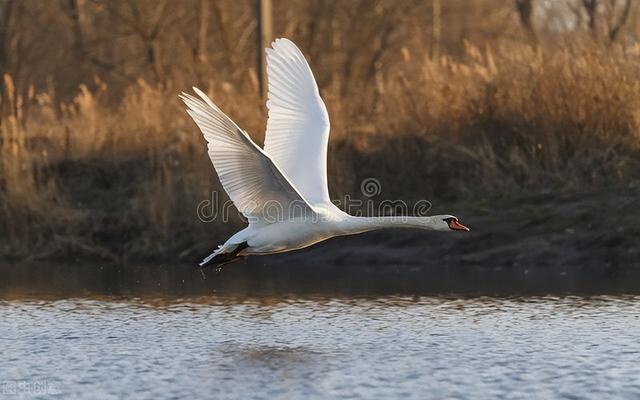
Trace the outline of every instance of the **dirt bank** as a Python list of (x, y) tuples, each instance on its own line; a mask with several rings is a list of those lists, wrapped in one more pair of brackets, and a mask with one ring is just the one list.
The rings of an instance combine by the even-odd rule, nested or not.
[(389, 230), (332, 239), (307, 249), (279, 255), (256, 257), (226, 266), (220, 273), (210, 269), (202, 272), (194, 265), (215, 245), (210, 241), (202, 241), (160, 261), (140, 263), (130, 260), (125, 264), (87, 258), (61, 263), (23, 262), (0, 265), (0, 292), (4, 297), (49, 294), (55, 296), (115, 295), (138, 296), (192, 296), (196, 295), (263, 296), (303, 293), (326, 295), (429, 294), (469, 294), (474, 295), (640, 293), (640, 209), (638, 205), (639, 187), (632, 186), (595, 190), (589, 193), (566, 195), (551, 192), (511, 199), (453, 204), (445, 210), (437, 204), (434, 212), (455, 212), (473, 230), (468, 233), (442, 233), (411, 230)]
[[(497, 200), (477, 203), (458, 203), (447, 208), (472, 229), (469, 233), (446, 233), (409, 230), (395, 230), (374, 232), (346, 238), (337, 238), (303, 251), (265, 258), (261, 262), (270, 264), (293, 263), (320, 265), (328, 264), (345, 265), (361, 264), (368, 265), (391, 265), (422, 268), (430, 265), (529, 270), (539, 268), (552, 268), (561, 273), (567, 268), (592, 269), (614, 272), (626, 268), (640, 268), (640, 191), (638, 187), (631, 186), (626, 188), (608, 188), (586, 193), (566, 195), (551, 192), (518, 198)], [(434, 212), (447, 211), (437, 204)]]

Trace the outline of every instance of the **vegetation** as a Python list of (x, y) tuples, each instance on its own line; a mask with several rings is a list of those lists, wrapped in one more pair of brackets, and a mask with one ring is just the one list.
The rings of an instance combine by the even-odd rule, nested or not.
[[(373, 176), (382, 183), (381, 199), (448, 201), (517, 197), (525, 193), (586, 191), (598, 186), (636, 185), (640, 177), (640, 48), (633, 45), (639, 28), (629, 23), (639, 11), (628, 2), (567, 1), (545, 6), (529, 1), (376, 1), (302, 1), (276, 3), (275, 25), (277, 35), (292, 38), (308, 56), (331, 116), (329, 175), (331, 197), (360, 196), (360, 181)], [(7, 258), (53, 258), (88, 257), (117, 261), (169, 257), (193, 258), (197, 242), (212, 247), (237, 228), (238, 224), (204, 223), (197, 218), (198, 205), (220, 189), (197, 128), (187, 116), (176, 94), (196, 84), (260, 143), (266, 120), (255, 61), (255, 18), (251, 1), (185, 1), (176, 6), (170, 1), (112, 1), (18, 2), (3, 0), (0, 63), (2, 69), (0, 129), (0, 256)]]

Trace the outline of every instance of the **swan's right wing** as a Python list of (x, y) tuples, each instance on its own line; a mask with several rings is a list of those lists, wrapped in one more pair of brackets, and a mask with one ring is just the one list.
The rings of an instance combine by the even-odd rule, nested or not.
[(269, 115), (266, 129), (264, 150), (282, 170), (300, 192), (313, 206), (323, 206), (332, 205), (328, 192), (327, 179), (327, 147), (330, 128), (329, 117), (312, 72), (304, 56), (294, 43), (286, 39), (276, 39), (266, 51), (267, 72), (269, 89), (267, 105)]
[(287, 218), (312, 212), (308, 204), (267, 155), (227, 116), (200, 90), (194, 88), (200, 99), (183, 92), (180, 97), (188, 107), (187, 112), (197, 124), (208, 143), (208, 153), (224, 189), (240, 212), (252, 222), (277, 222), (277, 218)]

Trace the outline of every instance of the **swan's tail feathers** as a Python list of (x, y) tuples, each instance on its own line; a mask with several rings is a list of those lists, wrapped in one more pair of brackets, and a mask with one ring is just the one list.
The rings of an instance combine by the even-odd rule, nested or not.
[(228, 247), (224, 248), (220, 247), (215, 251), (204, 259), (199, 265), (200, 268), (204, 268), (210, 266), (221, 266), (241, 258), (238, 254), (243, 250), (249, 247), (247, 242), (243, 242), (239, 244), (232, 247)]

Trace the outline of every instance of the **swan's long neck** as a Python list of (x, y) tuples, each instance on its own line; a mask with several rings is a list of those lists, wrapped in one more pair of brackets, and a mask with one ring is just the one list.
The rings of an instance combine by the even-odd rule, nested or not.
[(389, 228), (414, 228), (432, 230), (436, 230), (433, 217), (420, 217), (398, 216), (368, 217), (360, 217), (350, 216), (346, 225), (345, 223), (345, 234), (351, 234), (360, 233), (368, 231)]

